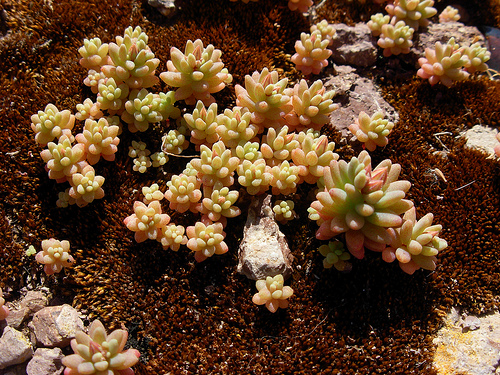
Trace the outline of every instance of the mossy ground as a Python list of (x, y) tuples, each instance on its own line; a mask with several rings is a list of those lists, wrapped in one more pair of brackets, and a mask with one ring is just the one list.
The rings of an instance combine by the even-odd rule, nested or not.
[[(500, 82), (478, 77), (448, 89), (418, 79), (384, 74), (384, 59), (370, 73), (401, 117), (386, 148), (372, 153), (374, 163), (387, 158), (402, 165), (402, 178), (412, 181), (409, 197), (416, 203), (418, 216), (433, 212), (450, 247), (440, 254), (436, 272), (418, 271), (414, 276), (405, 275), (396, 264), (384, 264), (379, 254), (369, 253), (363, 261), (353, 261), (353, 271), (347, 274), (324, 270), (314, 235), (316, 224), (307, 220), (308, 186), (301, 186), (296, 196), (296, 209), (300, 217), (283, 228), (295, 257), (293, 277), (287, 282), (296, 290), (289, 309), (272, 314), (251, 302), (255, 284), (235, 272), (245, 214), (233, 220), (227, 230), (230, 252), (196, 265), (190, 250), (164, 251), (155, 241), (136, 244), (122, 220), (131, 213), (133, 201), (140, 198), (140, 187), (157, 182), (164, 189), (169, 176), (182, 170), (186, 159), (172, 160), (164, 169), (152, 169), (143, 175), (133, 172), (127, 148), (131, 140), (141, 138), (153, 149), (158, 148), (164, 125), (140, 135), (123, 134), (116, 162), (100, 162), (95, 169), (105, 177), (105, 198), (81, 209), (75, 206), (64, 209), (56, 208), (57, 192), (66, 189), (48, 178), (30, 127), (30, 116), (50, 103), (71, 111), (87, 97), (95, 97), (82, 83), (86, 70), (78, 65), (78, 50), (84, 38), (97, 37), (108, 43), (130, 25), (140, 25), (149, 36), (149, 45), (161, 62), (158, 73), (165, 70), (171, 46), (183, 49), (186, 40), (199, 38), (223, 50), (222, 58), (237, 83), (243, 83), (244, 75), (267, 66), (275, 68), (294, 81), (300, 77), (288, 60), (296, 40), (308, 27), (308, 19), (289, 11), (285, 1), (263, 1), (246, 4), (226, 1), (175, 1), (182, 9), (174, 19), (165, 19), (143, 1), (108, 0), (90, 1), (0, 1), (0, 224), (2, 232), (0, 252), (0, 286), (12, 289), (11, 299), (22, 286), (37, 287), (44, 281), (41, 267), (23, 254), (30, 244), (39, 250), (41, 240), (52, 237), (69, 240), (77, 264), (62, 275), (44, 280), (59, 298), (88, 313), (89, 319), (100, 318), (110, 329), (124, 324), (129, 330), (133, 345), (142, 352), (141, 362), (136, 366), (136, 374), (228, 373), (279, 374), (287, 373), (398, 374), (432, 374), (433, 336), (440, 325), (442, 316), (454, 305), (476, 314), (496, 309), (500, 306), (499, 231), (500, 210), (499, 163), (479, 152), (466, 149), (458, 132), (479, 123), (498, 128), (500, 120)], [(330, 21), (351, 23), (367, 20), (383, 7), (328, 0), (317, 13)], [(500, 26), (500, 6), (492, 1), (459, 1), (468, 10), (471, 25)], [(233, 85), (215, 95), (220, 109), (235, 104), (234, 89)], [(192, 225), (194, 217), (168, 212), (175, 223)], [(446, 184), (432, 173), (436, 167), (446, 175)], [(347, 159), (355, 153), (346, 147), (337, 151)], [(452, 1), (436, 1), (439, 11)], [(434, 156), (433, 151), (445, 151), (445, 157)], [(438, 140), (434, 133), (451, 132)], [(339, 136), (330, 130), (332, 140)]]

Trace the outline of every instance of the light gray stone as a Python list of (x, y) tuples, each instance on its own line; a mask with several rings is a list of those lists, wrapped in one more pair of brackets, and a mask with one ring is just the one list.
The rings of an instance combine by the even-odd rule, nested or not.
[[(484, 316), (477, 317), (473, 316), (461, 316), (456, 309), (452, 310), (445, 320), (443, 328), (438, 332), (437, 337), (432, 341), (436, 346), (436, 350), (433, 364), (439, 375), (459, 374), (464, 375), (494, 375), (500, 361), (500, 313), (497, 312)], [(466, 325), (470, 326), (466, 329)]]
[(25, 295), (18, 301), (7, 304), (10, 311), (9, 315), (6, 319), (8, 325), (14, 328), (18, 328), (22, 323), (28, 316), (32, 315), (43, 308), (48, 305), (48, 299), (46, 295), (40, 291), (27, 291)]
[(33, 319), (30, 326), (36, 338), (36, 342), (48, 347), (55, 347), (53, 346), (63, 347), (68, 345), (71, 339), (75, 337), (76, 332), (84, 329), (84, 325), (79, 316), (78, 311), (69, 305), (66, 304), (61, 306), (54, 306), (46, 307), (34, 314)]
[(26, 371), (27, 375), (58, 375), (62, 373), (64, 369), (61, 361), (64, 356), (60, 348), (38, 348), (35, 352), (33, 358), (29, 362), (27, 366)]
[(22, 363), (24, 362), (33, 356), (33, 345), (23, 333), (11, 327), (6, 326), (0, 339), (0, 370), (13, 365)]
[(278, 225), (274, 219), (274, 214), (271, 207), (271, 195), (262, 195), (254, 197), (250, 205), (247, 220), (245, 225), (243, 237), (239, 249), (239, 257), (238, 272), (253, 280), (265, 279), (268, 276), (274, 276), (281, 273), (285, 279), (291, 274), (293, 257), (291, 253), (284, 235), (280, 230)]
[(175, 2), (175, 0), (148, 0), (148, 4), (153, 7), (157, 9), (163, 16), (171, 17), (174, 13), (176, 9)]

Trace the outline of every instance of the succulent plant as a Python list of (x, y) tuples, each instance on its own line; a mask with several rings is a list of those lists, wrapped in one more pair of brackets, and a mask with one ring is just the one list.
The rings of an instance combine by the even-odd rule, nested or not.
[(263, 158), (262, 153), (260, 150), (260, 142), (252, 142), (248, 141), (246, 142), (240, 141), (235, 150), (234, 148), (232, 153), (240, 159), (240, 163), (245, 160), (252, 161)]
[(245, 160), (239, 164), (237, 170), (238, 176), (238, 181), (240, 185), (244, 186), (249, 194), (252, 195), (262, 194), (268, 190), (273, 177), (270, 171), (271, 168), (267, 165), (264, 159), (256, 159), (255, 161)]
[(281, 127), (284, 123), (283, 118), (291, 109), (290, 98), (283, 93), (289, 81), (286, 78), (280, 79), (277, 71), (270, 71), (265, 67), (260, 74), (257, 70), (251, 75), (245, 75), (245, 88), (239, 85), (235, 85), (235, 90), (237, 98), (236, 102), (238, 106), (245, 107), (251, 112), (251, 122), (259, 126), (259, 133), (263, 132), (265, 128), (274, 127)]
[(134, 214), (131, 215), (124, 219), (124, 223), (130, 231), (135, 232), (134, 238), (137, 243), (143, 242), (148, 239), (155, 240), (161, 238), (161, 228), (166, 226), (170, 221), (169, 215), (162, 213), (160, 202), (155, 199), (146, 206), (143, 202), (137, 201), (134, 202)]
[(107, 77), (100, 70), (98, 71), (91, 69), (87, 72), (87, 76), (84, 80), (84, 84), (89, 87), (91, 88), (92, 93), (96, 94), (99, 92), (98, 88), (100, 83), (104, 83), (107, 79)]
[(196, 149), (199, 150), (201, 144), (211, 145), (220, 140), (216, 130), (218, 125), (217, 120), (217, 104), (215, 103), (211, 104), (207, 109), (202, 101), (198, 101), (196, 107), (191, 114), (188, 113), (184, 115), (184, 119), (191, 133), (191, 137), (190, 141), (196, 145)]
[(191, 159), (191, 166), (198, 171), (198, 176), (201, 180), (204, 186), (213, 186), (218, 181), (222, 182), (223, 186), (231, 186), (234, 181), (233, 175), (239, 163), (238, 157), (232, 156), (231, 150), (226, 148), (222, 141), (218, 141), (212, 145), (212, 149), (202, 144), (200, 148), (200, 158)]
[(447, 247), (447, 242), (443, 239), (438, 237), (439, 233), (442, 229), (442, 225), (432, 225), (433, 218), (433, 214), (429, 213), (417, 221), (416, 218), (416, 209), (413, 207), (403, 215), (403, 224), (398, 228), (390, 229), (391, 239), (390, 245), (382, 252), (383, 259), (389, 263), (397, 259), (402, 270), (409, 274), (413, 274), (417, 269), (422, 268), (433, 271), (436, 267), (436, 255)]
[(326, 39), (330, 40), (330, 45), (332, 42), (332, 40), (336, 33), (336, 31), (333, 24), (331, 24), (325, 19), (320, 22), (315, 24), (314, 24), (310, 27), (310, 31), (311, 33), (317, 30), (321, 31), (322, 39)]
[(312, 34), (301, 33), (301, 39), (295, 42), (295, 47), (296, 53), (292, 56), (291, 61), (295, 64), (297, 69), (301, 71), (304, 75), (315, 74), (319, 74), (321, 70), (328, 65), (328, 59), (333, 52), (327, 48), (330, 43), (330, 39), (326, 38), (324, 39), (320, 30), (316, 30), (310, 33)]
[(317, 193), (317, 200), (312, 203), (308, 210), (310, 219), (317, 221), (320, 227), (316, 233), (316, 237), (321, 240), (326, 240), (344, 232), (348, 251), (358, 259), (364, 258), (364, 247), (380, 252), (391, 241), (387, 228), (401, 227), (402, 221), (401, 215), (413, 206), (412, 202), (403, 198), (411, 185), (408, 181), (397, 181), (401, 168), (399, 164), (393, 164), (387, 159), (383, 161), (372, 170), (370, 157), (367, 151), (362, 151), (358, 157), (353, 157), (349, 162), (333, 160), (324, 170), (324, 190)]
[(144, 197), (143, 200), (144, 203), (147, 204), (151, 203), (153, 201), (161, 201), (164, 197), (164, 193), (159, 189), (159, 185), (155, 183), (150, 186), (143, 186), (141, 190)]
[(382, 30), (382, 26), (390, 23), (391, 16), (387, 15), (383, 15), (382, 13), (378, 13), (373, 15), (372, 15), (370, 20), (367, 24), (367, 25), (370, 29), (372, 32), (373, 36), (378, 36), (381, 34)]
[(0, 321), (6, 319), (6, 318), (9, 314), (9, 310), (5, 305), (5, 300), (3, 297), (3, 293), (1, 287), (0, 290)]
[(119, 127), (114, 125), (109, 125), (107, 120), (105, 118), (101, 118), (97, 121), (89, 118), (85, 122), (83, 132), (76, 135), (76, 141), (84, 145), (86, 154), (85, 158), (89, 164), (93, 165), (99, 161), (101, 156), (106, 160), (111, 161), (115, 160), (115, 154), (117, 151), (117, 146), (121, 140), (118, 137)]
[(107, 110), (113, 114), (122, 112), (124, 108), (125, 102), (129, 93), (129, 87), (124, 83), (117, 83), (114, 78), (107, 78), (98, 82), (98, 92), (97, 101), (101, 110)]
[(152, 164), (152, 166), (156, 168), (164, 165), (168, 162), (169, 159), (167, 155), (162, 151), (158, 152), (156, 152), (151, 155), (150, 157)]
[(128, 331), (121, 329), (114, 330), (111, 334), (107, 335), (105, 328), (99, 320), (94, 320), (89, 328), (88, 335), (81, 331), (76, 332), (75, 338), (71, 340), (71, 347), (75, 353), (64, 357), (61, 361), (65, 367), (64, 375), (88, 375), (92, 374), (101, 375), (133, 375), (134, 371), (130, 368), (137, 363), (141, 353), (135, 349), (128, 349), (123, 352), (128, 336)]
[(265, 305), (268, 310), (273, 313), (277, 311), (280, 308), (287, 308), (289, 304), (288, 298), (290, 298), (293, 294), (293, 289), (288, 286), (284, 286), (284, 280), (283, 275), (279, 274), (273, 277), (267, 276), (265, 280), (258, 280), (256, 283), (256, 287), (258, 291), (253, 297), (252, 300), (256, 305)]
[(95, 170), (92, 166), (88, 165), (82, 169), (80, 173), (76, 173), (72, 174), (70, 183), (71, 185), (69, 192), (70, 197), (74, 199), (76, 204), (80, 207), (84, 207), (96, 199), (100, 199), (104, 197), (104, 191), (101, 186), (104, 182), (105, 178), (95, 174)]
[(77, 112), (75, 115), (76, 119), (83, 121), (90, 118), (95, 119), (100, 119), (103, 115), (102, 111), (100, 111), (99, 104), (93, 102), (90, 98), (86, 98), (83, 103), (75, 105)]
[(375, 112), (370, 118), (363, 110), (359, 115), (354, 124), (349, 125), (349, 129), (364, 146), (370, 151), (374, 151), (377, 146), (382, 147), (386, 146), (388, 142), (388, 136), (394, 127), (394, 123), (390, 122), (389, 120), (384, 118), (384, 113), (380, 111)]
[(421, 78), (428, 79), (430, 84), (433, 85), (439, 82), (450, 88), (454, 81), (461, 81), (467, 78), (470, 74), (463, 69), (469, 62), (469, 58), (464, 53), (464, 47), (459, 47), (455, 42), (453, 37), (446, 44), (442, 44), (438, 41), (435, 45), (435, 49), (425, 48), (425, 57), (419, 58), (418, 61), (421, 67), (416, 74)]
[(299, 142), (299, 147), (293, 150), (291, 154), (293, 162), (299, 169), (299, 176), (306, 182), (312, 184), (317, 183), (318, 179), (323, 176), (324, 167), (328, 166), (332, 160), (338, 160), (338, 154), (334, 153), (335, 143), (333, 142), (328, 142), (328, 139), (326, 135), (322, 135), (317, 137), (311, 132), (307, 133), (301, 132), (298, 137)]
[(174, 46), (170, 49), (171, 60), (167, 61), (167, 67), (168, 71), (160, 74), (160, 77), (167, 85), (178, 88), (175, 92), (175, 100), (185, 100), (186, 104), (193, 105), (199, 99), (202, 103), (207, 106), (215, 102), (214, 98), (211, 94), (221, 91), (226, 85), (232, 82), (232, 77), (228, 72), (220, 58), (222, 53), (219, 49), (215, 49), (211, 43), (205, 49), (202, 40), (198, 39), (193, 42), (190, 40), (187, 41), (184, 54)]
[(108, 47), (111, 64), (105, 65), (100, 69), (106, 77), (115, 79), (117, 83), (124, 83), (128, 88), (133, 89), (149, 88), (158, 83), (159, 79), (155, 75), (155, 71), (160, 62), (159, 59), (155, 58), (154, 54), (147, 45), (148, 37), (138, 25), (135, 29), (128, 27), (125, 31), (123, 37), (119, 36), (116, 37), (116, 43), (109, 43)]
[(334, 267), (339, 271), (347, 271), (351, 270), (352, 266), (350, 262), (347, 261), (351, 258), (349, 252), (345, 250), (343, 243), (339, 241), (331, 241), (327, 244), (322, 245), (318, 248), (319, 252), (326, 258), (323, 261), (323, 265), (326, 269)]
[(272, 208), (275, 215), (275, 220), (283, 224), (295, 218), (296, 214), (294, 210), (295, 206), (293, 200), (277, 200)]
[(395, 25), (391, 24), (385, 24), (381, 26), (381, 33), (377, 43), (379, 47), (383, 48), (383, 54), (386, 58), (392, 55), (406, 54), (409, 53), (413, 43), (412, 41), (414, 29), (410, 27), (403, 21), (398, 21)]
[(108, 52), (108, 44), (101, 41), (99, 37), (89, 39), (84, 38), (84, 45), (78, 49), (79, 54), (83, 57), (79, 60), (80, 65), (88, 69), (100, 70), (102, 66), (110, 63)]
[(69, 241), (65, 240), (60, 241), (53, 238), (41, 241), (42, 250), (36, 254), (35, 258), (37, 262), (44, 265), (44, 270), (47, 275), (51, 275), (55, 273), (59, 273), (63, 268), (70, 267), (74, 264), (75, 260), (69, 253), (70, 244)]
[(309, 87), (306, 80), (302, 80), (292, 88), (285, 89), (285, 93), (291, 98), (291, 102), (294, 110), (285, 116), (286, 123), (291, 129), (298, 130), (312, 129), (319, 130), (330, 121), (329, 114), (339, 107), (333, 103), (332, 99), (335, 93), (333, 90), (327, 92), (321, 80), (317, 80)]
[(158, 240), (161, 242), (162, 246), (165, 250), (169, 248), (173, 251), (178, 251), (181, 245), (187, 245), (188, 239), (185, 235), (185, 228), (181, 225), (170, 224), (161, 228), (161, 236)]
[(235, 204), (239, 196), (239, 192), (236, 190), (230, 190), (220, 182), (216, 182), (214, 186), (212, 187), (205, 188), (203, 194), (202, 206), (200, 212), (207, 215), (212, 222), (221, 221), (221, 217), (230, 218), (240, 215), (241, 211)]
[(271, 173), (273, 177), (271, 183), (272, 191), (273, 195), (277, 195), (281, 194), (286, 195), (294, 193), (298, 184), (300, 180), (299, 175), (299, 168), (293, 164), (291, 165), (286, 159), (279, 165), (277, 165), (271, 168)]
[(61, 208), (65, 208), (71, 205), (76, 203), (74, 199), (69, 195), (69, 192), (70, 188), (68, 188), (63, 191), (58, 193), (58, 198), (56, 202), (56, 206)]
[(481, 46), (481, 45), (478, 41), (470, 46), (466, 46), (464, 50), (464, 54), (468, 57), (469, 61), (465, 65), (465, 69), (469, 73), (482, 72), (488, 70), (488, 65), (485, 63), (490, 60), (491, 56), (491, 52), (487, 50), (487, 48)]
[(71, 131), (73, 128), (75, 120), (75, 116), (68, 110), (59, 111), (56, 106), (52, 104), (48, 104), (43, 111), (39, 111), (31, 116), (31, 127), (35, 134), (35, 141), (40, 145), (45, 146), (56, 138), (58, 138), (65, 135), (71, 138)]
[(388, 4), (385, 9), (389, 15), (395, 18), (395, 22), (402, 21), (417, 32), (420, 26), (424, 27), (429, 24), (429, 18), (430, 18), (437, 14), (437, 10), (433, 7), (434, 3), (434, 0), (394, 0), (393, 4)]
[(79, 164), (81, 165), (85, 157), (85, 146), (81, 144), (72, 145), (71, 139), (67, 136), (64, 133), (59, 139), (57, 144), (53, 142), (48, 142), (48, 149), (43, 150), (40, 154), (47, 166), (49, 178), (54, 179), (58, 182), (63, 182), (71, 178), (72, 174), (76, 173), (79, 169)]
[(173, 175), (167, 183), (168, 189), (165, 193), (165, 198), (170, 202), (169, 205), (170, 209), (175, 210), (181, 213), (185, 212), (189, 210), (192, 212), (198, 212), (199, 202), (202, 197), (202, 194), (200, 189), (201, 185), (201, 181), (194, 175), (187, 175), (182, 173), (179, 175)]
[(288, 133), (289, 127), (285, 125), (277, 129), (273, 128), (269, 128), (266, 134), (262, 137), (262, 141), (260, 146), (260, 150), (264, 159), (266, 159), (266, 163), (270, 166), (280, 165), (282, 161), (291, 159), (291, 151), (299, 147), (299, 143), (295, 138), (295, 133)]
[(259, 130), (258, 126), (251, 123), (251, 114), (247, 108), (235, 107), (232, 109), (225, 109), (223, 113), (217, 116), (217, 124), (216, 131), (221, 141), (229, 148), (236, 148), (240, 142), (244, 143), (255, 139)]
[(128, 156), (132, 158), (134, 163), (133, 170), (141, 173), (145, 173), (152, 164), (152, 162), (149, 156), (151, 153), (146, 147), (148, 146), (144, 142), (140, 142), (132, 141), (132, 145), (129, 147), (129, 151)]
[(143, 132), (149, 129), (149, 124), (154, 123), (158, 123), (164, 119), (159, 109), (160, 103), (160, 95), (148, 92), (148, 90), (144, 88), (140, 90), (136, 89), (131, 90), (129, 94), (128, 99), (125, 103), (125, 110), (121, 115), (121, 119), (128, 124), (128, 128), (130, 132), (134, 133), (138, 131)]
[(168, 131), (162, 138), (162, 145), (161, 147), (164, 152), (168, 154), (173, 154), (178, 155), (182, 153), (184, 149), (186, 149), (189, 145), (189, 141), (184, 137), (186, 136), (176, 129), (173, 129)]
[(195, 260), (199, 262), (203, 261), (209, 257), (213, 256), (215, 254), (223, 254), (227, 252), (228, 248), (224, 240), (226, 234), (223, 230), (223, 226), (221, 222), (212, 223), (206, 222), (204, 223), (199, 221), (195, 223), (195, 226), (188, 226), (186, 229), (186, 233), (189, 239), (187, 243), (188, 248), (195, 252)]
[(460, 18), (461, 18), (457, 8), (451, 7), (453, 6), (448, 5), (439, 15), (439, 23), (456, 22), (460, 20)]

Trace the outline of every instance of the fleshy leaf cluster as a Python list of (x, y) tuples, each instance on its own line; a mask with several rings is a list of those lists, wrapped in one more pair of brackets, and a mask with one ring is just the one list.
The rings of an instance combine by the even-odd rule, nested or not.
[(288, 286), (284, 286), (284, 280), (283, 275), (279, 274), (273, 277), (269, 276), (264, 280), (258, 280), (256, 283), (256, 287), (258, 291), (253, 297), (252, 300), (256, 305), (265, 305), (268, 310), (273, 313), (277, 311), (280, 308), (287, 308), (289, 304), (288, 298), (290, 298), (293, 294), (293, 289)]

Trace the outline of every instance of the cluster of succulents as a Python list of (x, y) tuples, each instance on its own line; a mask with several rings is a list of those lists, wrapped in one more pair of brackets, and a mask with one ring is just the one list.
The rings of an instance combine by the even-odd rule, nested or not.
[(291, 200), (277, 200), (273, 208), (273, 213), (274, 211), (276, 221), (280, 222), (280, 223), (284, 224), (290, 220), (293, 220), (297, 215), (294, 210), (295, 206), (294, 202)]
[(74, 264), (75, 260), (69, 252), (70, 245), (69, 241), (65, 240), (60, 241), (53, 238), (41, 241), (42, 250), (36, 254), (35, 258), (37, 262), (44, 265), (44, 270), (47, 275), (51, 275), (55, 273), (59, 273), (63, 268), (70, 267)]
[(409, 53), (413, 43), (412, 41), (414, 29), (410, 27), (403, 21), (398, 21), (394, 25), (390, 23), (382, 25), (380, 31), (380, 36), (377, 42), (379, 47), (383, 48), (383, 55), (386, 57), (393, 55), (405, 54)]
[(367, 150), (374, 151), (378, 145), (378, 147), (385, 147), (388, 143), (388, 137), (387, 137), (394, 127), (394, 123), (385, 118), (383, 111), (376, 111), (370, 118), (363, 110), (353, 124), (348, 127), (352, 134), (356, 136), (357, 140), (363, 143)]
[[(316, 195), (316, 199), (308, 209), (310, 219), (317, 221), (319, 228), (315, 234), (318, 239), (327, 240), (344, 233), (347, 248), (354, 257), (360, 259), (364, 258), (365, 248), (383, 253), (383, 259), (390, 262), (395, 259), (386, 254), (397, 252), (390, 249), (409, 245), (408, 232), (415, 226), (414, 237), (409, 238), (420, 243), (420, 251), (415, 250), (417, 246), (411, 248), (408, 252), (415, 255), (412, 259), (402, 256), (402, 251), (398, 251), (400, 265), (404, 272), (412, 273), (419, 268), (432, 269), (432, 261), (421, 256), (433, 256), (446, 247), (446, 242), (435, 237), (441, 229), (439, 225), (431, 226), (432, 214), (428, 214), (416, 224), (413, 202), (404, 198), (411, 185), (409, 181), (398, 180), (401, 168), (398, 164), (393, 164), (387, 159), (383, 161), (372, 170), (371, 159), (367, 151), (362, 151), (358, 157), (353, 157), (349, 162), (333, 160), (325, 170), (323, 178), (324, 186)], [(409, 229), (404, 229), (404, 237), (397, 237), (403, 230), (404, 222)], [(425, 250), (432, 240), (432, 250)], [(413, 260), (410, 265), (404, 267), (404, 263), (409, 263)]]
[(347, 271), (351, 270), (352, 266), (350, 262), (347, 261), (350, 259), (350, 253), (345, 250), (344, 245), (341, 241), (329, 241), (328, 244), (324, 244), (319, 247), (318, 250), (321, 255), (325, 257), (323, 261), (323, 265), (326, 270), (333, 267), (340, 271)]
[(453, 37), (445, 44), (438, 42), (435, 43), (435, 48), (426, 48), (425, 52), (425, 56), (419, 59), (420, 68), (417, 73), (418, 76), (428, 80), (432, 86), (440, 82), (448, 88), (454, 83), (452, 82), (465, 80), (470, 74), (479, 71), (484, 71), (488, 69), (486, 62), (490, 59), (491, 54), (485, 47), (481, 47), (479, 43), (475, 43), (470, 46), (461, 46), (456, 43)]
[(138, 362), (141, 353), (135, 349), (128, 349), (124, 351), (128, 336), (128, 331), (120, 329), (115, 330), (108, 335), (102, 323), (98, 320), (94, 320), (90, 326), (87, 334), (82, 331), (77, 331), (74, 339), (71, 340), (71, 347), (74, 353), (66, 356), (62, 359), (62, 363), (65, 367), (64, 375), (102, 374), (111, 375), (133, 375), (134, 371), (130, 368)]
[(421, 25), (423, 28), (429, 24), (429, 18), (433, 17), (438, 11), (433, 7), (434, 3), (434, 0), (394, 0), (393, 4), (388, 4), (385, 9), (390, 16), (393, 17), (395, 24), (399, 21), (404, 21), (405, 24), (417, 31)]
[(439, 15), (439, 23), (455, 22), (459, 21), (461, 17), (457, 8), (451, 7), (453, 6), (448, 5)]
[(284, 286), (284, 280), (283, 275), (279, 274), (273, 277), (268, 276), (264, 279), (256, 281), (256, 287), (258, 291), (253, 297), (252, 300), (256, 305), (265, 305), (268, 310), (273, 313), (277, 311), (280, 308), (284, 308), (288, 307), (289, 303), (288, 299), (293, 295), (293, 289), (288, 286)]
[(291, 61), (295, 64), (296, 68), (301, 71), (304, 75), (317, 74), (328, 65), (328, 59), (333, 52), (327, 48), (331, 41), (331, 37), (324, 36), (319, 28), (309, 33), (301, 33), (300, 40), (297, 40), (295, 44), (295, 49), (296, 53), (292, 56)]

